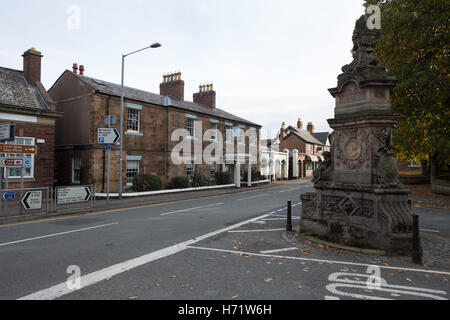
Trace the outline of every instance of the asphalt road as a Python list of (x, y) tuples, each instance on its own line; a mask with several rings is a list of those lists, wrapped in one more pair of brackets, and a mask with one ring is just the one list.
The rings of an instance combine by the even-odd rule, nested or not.
[[(398, 259), (343, 253), (313, 245), (284, 232), (287, 200), (293, 201), (293, 225), (297, 225), (301, 208), (299, 193), (313, 190), (311, 182), (295, 181), (275, 185), (269, 188), (142, 207), (104, 212), (73, 218), (66, 218), (0, 227), (0, 299), (208, 299), (333, 299), (348, 298), (357, 299), (378, 292), (361, 286), (369, 266), (376, 265), (380, 269), (384, 284), (389, 289), (383, 289), (381, 297), (386, 299), (401, 298), (439, 298), (448, 299), (450, 267), (445, 262), (449, 239), (449, 212), (443, 210), (412, 208), (421, 218), (421, 227), (425, 233), (444, 240), (444, 249), (430, 254), (430, 260), (437, 260), (439, 264), (427, 266), (412, 265), (407, 258)], [(341, 281), (360, 293), (342, 294), (334, 286)], [(80, 289), (75, 277), (79, 270), (81, 278)]]

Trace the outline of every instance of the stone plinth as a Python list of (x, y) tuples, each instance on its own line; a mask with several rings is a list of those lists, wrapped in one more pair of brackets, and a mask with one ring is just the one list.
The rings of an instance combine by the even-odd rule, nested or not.
[(335, 118), (327, 120), (334, 132), (330, 136), (331, 153), (324, 152), (325, 160), (315, 173), (313, 179), (316, 193), (301, 194), (302, 206), (302, 215), (300, 223), (300, 232), (330, 241), (358, 247), (383, 250), (392, 255), (409, 255), (412, 247), (412, 219), (408, 197), (409, 192), (404, 185), (399, 182), (397, 161), (393, 153), (392, 132), (399, 118), (391, 112), (390, 96), (397, 80), (387, 74), (385, 68), (377, 65), (378, 60), (373, 53), (379, 33), (366, 27), (367, 16), (363, 16), (357, 21), (353, 38), (354, 44), (354, 62), (341, 68), (344, 73), (338, 76), (338, 86), (328, 90), (336, 100)]

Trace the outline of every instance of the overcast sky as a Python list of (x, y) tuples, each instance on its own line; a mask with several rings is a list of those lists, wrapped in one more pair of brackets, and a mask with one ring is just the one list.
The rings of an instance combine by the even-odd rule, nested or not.
[(327, 89), (336, 86), (341, 67), (351, 61), (352, 35), (355, 22), (364, 12), (361, 0), (145, 0), (114, 1), (110, 0), (0, 0), (0, 66), (17, 69), (23, 69), (22, 53), (33, 46), (43, 53), (42, 82), (48, 90), (65, 69), (71, 70), (73, 62), (85, 65), (86, 75), (120, 84), (121, 68), (121, 55), (160, 41), (162, 47), (141, 52), (126, 58), (125, 85), (157, 93), (164, 73), (180, 70), (185, 84), (185, 100), (191, 100), (200, 83), (213, 82), (217, 97), (217, 107), (262, 125), (265, 131), (278, 130), (282, 121), (294, 126), (300, 116), (305, 125), (312, 120), (317, 132), (330, 130), (326, 120), (333, 117), (334, 102)]

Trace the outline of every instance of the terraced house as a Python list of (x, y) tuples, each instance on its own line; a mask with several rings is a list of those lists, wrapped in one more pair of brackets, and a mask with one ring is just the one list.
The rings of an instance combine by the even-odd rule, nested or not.
[[(259, 133), (260, 125), (236, 116), (216, 107), (216, 93), (211, 85), (200, 86), (200, 90), (193, 95), (193, 102), (184, 100), (184, 82), (181, 78), (181, 72), (163, 76), (159, 94), (128, 87), (124, 88), (123, 168), (122, 177), (127, 186), (131, 186), (133, 177), (139, 173), (154, 174), (159, 176), (165, 185), (174, 176), (191, 176), (196, 169), (206, 176), (213, 177), (216, 171), (230, 170), (232, 174), (236, 173), (243, 174), (247, 165), (239, 165), (235, 162), (240, 156), (248, 161), (249, 147), (259, 145)], [(106, 163), (104, 146), (97, 143), (97, 128), (105, 127), (104, 120), (106, 116), (115, 116), (117, 120), (113, 127), (119, 128), (121, 85), (85, 76), (83, 65), (78, 74), (78, 65), (74, 64), (73, 71), (66, 70), (48, 92), (56, 103), (56, 110), (63, 112), (65, 116), (57, 122), (56, 154), (57, 178), (57, 185), (88, 184), (95, 184), (97, 192), (105, 190)], [(190, 142), (193, 151), (195, 145), (203, 151), (211, 142), (222, 143), (224, 151), (214, 153), (210, 164), (204, 162), (202, 151), (183, 155), (183, 164), (173, 160), (174, 151), (179, 145), (182, 138)], [(111, 157), (111, 191), (118, 190), (119, 155), (119, 146), (112, 146)], [(249, 130), (256, 132), (255, 141), (247, 138), (239, 133)], [(177, 129), (185, 129), (185, 137), (177, 136)], [(202, 139), (209, 128), (212, 133), (206, 140)]]
[[(54, 154), (55, 132), (55, 121), (62, 115), (55, 111), (55, 105), (41, 82), (41, 62), (43, 55), (36, 48), (32, 48), (23, 53), (23, 70), (18, 70), (0, 67), (0, 123), (4, 122), (15, 123), (15, 139), (6, 143), (25, 145), (32, 145), (37, 147), (37, 154), (17, 155), (17, 157), (25, 156), (31, 159), (30, 166), (23, 169), (24, 188), (47, 187), (53, 187), (54, 181)], [(4, 179), (8, 174), (8, 189), (20, 188), (21, 168), (2, 168), (0, 174)], [(10, 157), (15, 155), (7, 155)]]

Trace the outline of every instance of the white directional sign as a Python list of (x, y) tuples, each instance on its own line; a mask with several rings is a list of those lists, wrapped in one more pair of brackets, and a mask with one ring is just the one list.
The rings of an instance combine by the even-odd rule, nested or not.
[(117, 129), (113, 128), (98, 128), (98, 138), (97, 142), (100, 144), (116, 144), (120, 139), (120, 134)]
[(57, 204), (65, 204), (69, 203), (82, 202), (90, 200), (91, 194), (90, 188), (88, 187), (67, 187), (65, 188), (58, 188), (57, 191)]
[(21, 203), (25, 210), (32, 210), (41, 209), (42, 207), (42, 191), (28, 191), (27, 193), (26, 191), (21, 201)]

